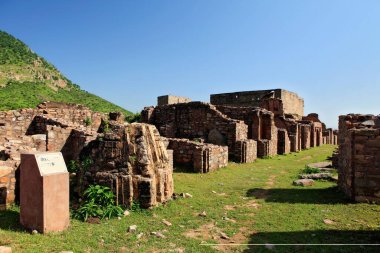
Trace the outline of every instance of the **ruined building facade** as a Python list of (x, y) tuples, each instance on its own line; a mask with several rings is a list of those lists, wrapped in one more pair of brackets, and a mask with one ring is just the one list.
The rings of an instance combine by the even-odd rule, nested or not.
[[(179, 99), (166, 100), (166, 104), (159, 99), (158, 107), (146, 107), (142, 112), (142, 121), (156, 126), (161, 135), (169, 139), (170, 147), (174, 152), (174, 159), (176, 163), (192, 165), (195, 172), (203, 172), (208, 171), (203, 163), (192, 163), (199, 160), (212, 161), (212, 168), (219, 168), (225, 166), (224, 159), (220, 159), (221, 155), (237, 162), (252, 162), (258, 157), (265, 157), (288, 153), (319, 146), (328, 142), (323, 133), (328, 132), (323, 124), (319, 119), (317, 114), (310, 114), (304, 117), (304, 101), (297, 94), (280, 89), (272, 90), (244, 92), (211, 95), (211, 103), (195, 102), (188, 102), (178, 103)], [(213, 152), (194, 152), (194, 146), (207, 148), (210, 144), (228, 148), (217, 153), (214, 158)], [(337, 144), (333, 140), (328, 144)]]
[(0, 112), (0, 208), (3, 209), (18, 198), (18, 168), (20, 164), (20, 154), (24, 152), (34, 152), (57, 151), (62, 152), (67, 164), (71, 161), (75, 161), (79, 164), (81, 160), (86, 159), (92, 161), (85, 168), (81, 168), (71, 180), (76, 193), (80, 194), (83, 188), (93, 183), (101, 184), (110, 187), (116, 195), (118, 204), (129, 206), (134, 201), (140, 202), (142, 206), (149, 207), (165, 201), (171, 198), (173, 192), (172, 165), (172, 152), (167, 150), (156, 128), (146, 124), (125, 124), (122, 115), (117, 113), (105, 114), (94, 112), (83, 106), (48, 102), (40, 105), (35, 109), (25, 109)]

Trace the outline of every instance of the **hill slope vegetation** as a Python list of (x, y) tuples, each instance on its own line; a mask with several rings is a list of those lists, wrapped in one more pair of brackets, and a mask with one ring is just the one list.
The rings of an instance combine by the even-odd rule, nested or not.
[(57, 70), (54, 66), (35, 53), (26, 45), (21, 41), (6, 32), (0, 31), (0, 110), (4, 110), (24, 108), (28, 107), (32, 108), (44, 101), (54, 101), (72, 103), (79, 103), (87, 106), (92, 110), (101, 112), (118, 111), (122, 112), (126, 115), (131, 115), (131, 113), (123, 108), (97, 96), (81, 89), (78, 85), (74, 84)]

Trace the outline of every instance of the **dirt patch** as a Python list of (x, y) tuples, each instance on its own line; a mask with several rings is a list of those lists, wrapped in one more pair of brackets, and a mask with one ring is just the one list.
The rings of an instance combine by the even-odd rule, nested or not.
[(203, 241), (212, 240), (216, 241), (217, 244), (222, 244), (224, 245), (213, 246), (214, 249), (221, 251), (230, 251), (232, 247), (227, 244), (239, 244), (246, 243), (248, 238), (252, 233), (249, 233), (247, 228), (245, 227), (240, 228), (238, 233), (229, 238), (222, 238), (223, 231), (219, 228), (213, 223), (203, 225), (199, 228), (194, 230), (190, 230), (184, 233), (186, 237), (195, 239)]
[(303, 161), (312, 159), (312, 156), (307, 156), (305, 157), (304, 157), (296, 161)]
[(225, 207), (224, 205), (224, 210), (231, 211), (237, 210), (237, 207), (235, 206), (230, 205), (226, 205)]
[(215, 224), (213, 223), (208, 224), (203, 225), (199, 228), (194, 230), (194, 229), (188, 231), (184, 233), (185, 236), (190, 238), (202, 240), (208, 240), (212, 239), (212, 234), (211, 234), (216, 228)]
[(258, 209), (262, 206), (255, 201), (256, 200), (252, 200), (250, 201), (243, 206), (245, 207), (257, 209)]
[(269, 188), (270, 188), (275, 184), (275, 180), (277, 176), (275, 175), (271, 175), (266, 183), (266, 187)]

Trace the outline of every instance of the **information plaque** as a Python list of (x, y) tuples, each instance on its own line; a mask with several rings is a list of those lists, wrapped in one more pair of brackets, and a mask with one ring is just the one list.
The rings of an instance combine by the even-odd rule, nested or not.
[(61, 173), (67, 173), (67, 169), (62, 155), (61, 153), (42, 153), (40, 154), (35, 154), (35, 155), (39, 169), (41, 176), (51, 175)]

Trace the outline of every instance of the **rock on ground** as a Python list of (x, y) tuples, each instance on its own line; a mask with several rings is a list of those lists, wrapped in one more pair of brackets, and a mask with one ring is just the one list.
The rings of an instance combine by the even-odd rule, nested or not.
[(310, 179), (299, 179), (301, 180), (297, 180), (293, 182), (293, 185), (298, 186), (310, 186), (314, 185), (314, 180)]
[(12, 253), (12, 251), (11, 247), (1, 246), (0, 247), (0, 253)]
[(300, 175), (300, 178), (303, 179), (310, 179), (319, 180), (323, 179), (328, 180), (332, 180), (332, 174), (330, 173), (316, 173), (312, 174), (304, 174)]

